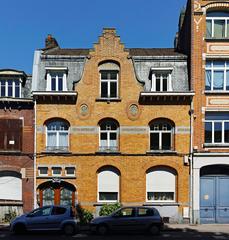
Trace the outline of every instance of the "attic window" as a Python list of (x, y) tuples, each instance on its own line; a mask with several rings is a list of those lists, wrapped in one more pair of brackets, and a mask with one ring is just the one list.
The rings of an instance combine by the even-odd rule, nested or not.
[(172, 91), (172, 81), (171, 77), (172, 69), (170, 68), (153, 68), (155, 69), (151, 69), (152, 73), (151, 90), (152, 91), (164, 92), (165, 91)]
[(67, 91), (67, 85), (66, 78), (67, 68), (61, 68), (49, 67), (51, 68), (46, 68), (47, 74), (47, 80), (46, 91)]
[(0, 78), (0, 96), (3, 97), (11, 97), (20, 98), (21, 96), (21, 81), (18, 79), (10, 79)]

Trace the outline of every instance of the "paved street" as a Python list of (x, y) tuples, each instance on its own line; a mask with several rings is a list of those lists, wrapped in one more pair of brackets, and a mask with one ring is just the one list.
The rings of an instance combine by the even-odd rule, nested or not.
[(1, 229), (0, 234), (0, 239), (19, 240), (30, 240), (28, 239), (35, 240), (50, 240), (59, 239), (63, 240), (84, 239), (100, 240), (104, 239), (115, 240), (115, 239), (122, 240), (131, 239), (136, 240), (153, 239), (157, 240), (164, 239), (170, 240), (171, 239), (176, 239), (193, 240), (197, 239), (206, 240), (213, 240), (211, 239), (218, 240), (229, 239), (229, 225), (200, 225), (196, 226), (184, 225), (172, 225), (167, 231), (162, 232), (160, 236), (152, 236), (141, 234), (114, 234), (106, 236), (91, 235), (91, 234), (87, 232), (83, 232), (70, 237), (61, 234), (55, 233), (56, 234), (50, 233), (43, 234), (37, 233), (33, 233), (22, 235), (16, 235), (10, 234), (8, 230)]

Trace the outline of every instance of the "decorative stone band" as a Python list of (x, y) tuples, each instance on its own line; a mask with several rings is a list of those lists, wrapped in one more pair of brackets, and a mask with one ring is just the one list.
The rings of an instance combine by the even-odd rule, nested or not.
[(36, 126), (36, 129), (37, 133), (44, 133), (45, 131), (45, 127), (43, 126)]
[(84, 126), (78, 127), (80, 126), (75, 127), (77, 126), (72, 126), (70, 132), (72, 134), (97, 134), (98, 132), (98, 127), (94, 126)]
[[(98, 134), (99, 130), (100, 129), (96, 126), (72, 126), (70, 129), (70, 134)], [(149, 128), (144, 126), (121, 126), (120, 129), (120, 134), (148, 134), (149, 132)], [(189, 134), (190, 132), (190, 127), (180, 126), (179, 126), (175, 128), (175, 134)], [(37, 126), (37, 133), (45, 133), (45, 128), (42, 126)]]
[(147, 134), (148, 132), (148, 127), (136, 126), (121, 126), (120, 129), (120, 133), (123, 134)]
[(190, 132), (190, 127), (181, 126), (177, 126), (179, 127), (176, 127), (175, 132), (175, 134), (189, 134)]

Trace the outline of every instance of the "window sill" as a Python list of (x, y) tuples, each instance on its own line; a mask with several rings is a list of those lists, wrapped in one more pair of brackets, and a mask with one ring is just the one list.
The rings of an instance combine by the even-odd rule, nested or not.
[(46, 150), (41, 152), (41, 153), (46, 154), (72, 154), (72, 152), (65, 150), (60, 150), (54, 149), (56, 150)]
[(102, 155), (119, 155), (122, 153), (119, 151), (113, 151), (109, 150), (111, 151), (107, 150), (108, 151), (103, 150), (102, 152), (102, 150), (100, 151), (95, 152), (95, 154)]
[(213, 91), (209, 90), (205, 90), (204, 93), (209, 95), (212, 94), (216, 95), (219, 94), (229, 94), (229, 90), (221, 90), (223, 91), (219, 90), (221, 91), (211, 90)]
[(20, 154), (23, 152), (20, 150), (0, 150), (0, 156), (2, 154), (6, 155), (4, 154), (11, 155), (16, 154)]
[(121, 102), (121, 98), (96, 98), (96, 102), (108, 102), (106, 103), (113, 102)]
[(229, 143), (225, 144), (219, 143), (204, 143), (204, 147), (220, 148), (229, 148)]
[(170, 150), (149, 150), (151, 151), (147, 151), (146, 154), (151, 155), (175, 155), (178, 153), (176, 151)]
[(173, 202), (146, 202), (142, 205), (145, 206), (179, 206), (180, 204), (181, 203)]
[(102, 206), (106, 204), (110, 204), (119, 203), (119, 201), (104, 201), (102, 202), (97, 202), (92, 205), (95, 206)]
[(229, 38), (219, 38), (209, 37), (205, 37), (205, 40), (208, 42), (229, 42)]

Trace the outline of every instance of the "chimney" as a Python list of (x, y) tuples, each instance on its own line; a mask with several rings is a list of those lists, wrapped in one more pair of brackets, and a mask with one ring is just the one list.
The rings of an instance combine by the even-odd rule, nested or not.
[(48, 34), (47, 38), (45, 40), (45, 48), (47, 49), (56, 48), (54, 47), (59, 47), (58, 43), (55, 38), (53, 38), (51, 34)]

